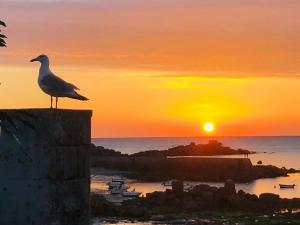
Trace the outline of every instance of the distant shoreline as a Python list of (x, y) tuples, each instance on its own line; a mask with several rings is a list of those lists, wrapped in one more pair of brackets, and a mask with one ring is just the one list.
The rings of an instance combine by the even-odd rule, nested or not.
[(141, 157), (184, 157), (191, 156), (189, 157), (204, 156), (209, 156), (244, 155), (245, 158), (252, 154), (256, 154), (256, 152), (245, 149), (237, 148), (239, 149), (234, 149), (230, 147), (225, 146), (220, 142), (216, 140), (208, 140), (208, 143), (203, 144), (199, 144), (194, 142), (190, 142), (190, 144), (184, 145), (179, 145), (166, 149), (151, 149), (130, 154), (125, 154), (119, 151), (101, 146), (94, 145), (92, 149), (92, 155), (96, 157), (97, 156), (120, 156)]
[[(191, 143), (187, 145), (181, 145), (165, 150), (158, 150), (142, 151), (132, 154), (126, 154), (99, 146), (94, 146), (92, 149), (91, 166), (93, 167), (114, 169), (126, 172), (130, 172), (129, 177), (135, 179), (142, 181), (161, 181), (173, 179), (197, 181), (207, 181), (222, 182), (228, 179), (232, 179), (238, 182), (247, 182), (262, 178), (273, 178), (281, 176), (287, 176), (289, 170), (270, 165), (253, 165), (251, 161), (246, 157), (234, 158), (222, 158), (217, 156), (226, 155), (247, 155), (256, 153), (248, 150), (240, 149), (236, 150), (225, 146), (221, 143), (217, 141), (210, 141), (206, 144), (199, 144)], [(200, 157), (192, 157), (194, 156), (202, 156)]]
[[(273, 137), (269, 136), (267, 137), (219, 137), (215, 139), (235, 149), (239, 148), (248, 149), (252, 151), (256, 151), (258, 153), (277, 153), (275, 154), (259, 154), (251, 155), (250, 157), (254, 165), (257, 161), (262, 161), (264, 165), (274, 165), (278, 167), (294, 168), (299, 169), (299, 164), (296, 159), (300, 157), (300, 137)], [(180, 138), (165, 138), (161, 137), (157, 138), (151, 137), (145, 138), (109, 138), (93, 139), (92, 142), (96, 145), (101, 146), (119, 151), (125, 154), (130, 154), (153, 149), (162, 150), (181, 145), (187, 144), (191, 142), (200, 143), (205, 143), (212, 138), (207, 137), (187, 138), (182, 137)]]

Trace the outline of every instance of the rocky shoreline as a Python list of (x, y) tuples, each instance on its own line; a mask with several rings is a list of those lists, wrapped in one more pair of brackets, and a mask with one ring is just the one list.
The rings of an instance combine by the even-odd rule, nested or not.
[[(103, 196), (95, 194), (91, 195), (91, 209), (93, 217), (114, 217), (132, 219), (162, 221), (176, 221), (180, 224), (236, 224), (232, 221), (240, 222), (244, 224), (267, 224), (273, 219), (275, 224), (296, 224), (300, 223), (300, 198), (284, 199), (275, 194), (269, 193), (264, 193), (258, 196), (253, 194), (249, 194), (242, 191), (236, 191), (234, 182), (231, 180), (226, 180), (224, 187), (219, 188), (206, 185), (198, 185), (187, 192), (183, 191), (183, 184), (179, 181), (173, 182), (172, 189), (168, 189), (164, 192), (156, 192), (150, 193), (143, 197), (126, 201), (125, 200), (121, 206), (117, 206), (105, 200)], [(275, 223), (276, 221), (281, 223)]]
[[(185, 215), (180, 215), (175, 218), (170, 218), (161, 220), (162, 217), (158, 215), (158, 220), (147, 220), (132, 218), (120, 218), (116, 217), (96, 218), (92, 218), (92, 224), (121, 224), (119, 225), (132, 224), (147, 225), (151, 224), (164, 225), (170, 224), (171, 225), (175, 224), (186, 225), (254, 225), (266, 225), (270, 224), (275, 225), (293, 225), (300, 224), (299, 219), (299, 215), (291, 213), (281, 213), (270, 215), (265, 214), (243, 213), (232, 213), (223, 212), (219, 213), (203, 213), (189, 218)], [(181, 218), (178, 217), (181, 216)]]
[[(226, 181), (224, 187), (217, 188), (206, 185), (198, 185), (187, 192), (183, 191), (180, 182), (173, 184), (172, 191), (168, 189), (164, 192), (152, 192), (141, 198), (124, 201), (121, 205), (115, 205), (107, 201), (103, 196), (93, 193), (91, 197), (92, 218), (105, 217), (110, 221), (118, 222), (122, 220), (124, 224), (138, 221), (140, 223), (169, 224), (214, 224), (218, 225), (241, 224), (259, 224), (263, 225), (270, 224), (300, 224), (300, 198), (284, 199), (273, 193), (265, 193), (258, 195), (246, 193), (241, 190), (237, 192), (233, 180), (237, 182), (247, 182), (262, 178), (273, 178), (281, 176), (288, 176), (288, 173), (298, 173), (300, 170), (281, 168), (270, 165), (253, 165), (248, 158), (191, 157), (170, 157), (167, 150), (162, 153), (158, 151), (148, 151), (130, 155), (123, 154), (119, 152), (101, 147), (96, 147), (93, 151), (92, 166), (96, 168), (103, 168), (121, 171), (126, 177), (135, 179), (139, 181), (164, 181), (170, 179), (197, 181), (209, 181), (222, 182)], [(185, 151), (195, 144), (186, 145), (173, 148), (172, 152), (182, 152), (183, 147)], [(252, 152), (248, 154), (256, 154)]]

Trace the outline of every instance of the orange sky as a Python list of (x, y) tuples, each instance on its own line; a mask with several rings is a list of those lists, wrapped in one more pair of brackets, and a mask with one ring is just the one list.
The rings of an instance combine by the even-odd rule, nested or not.
[(215, 135), (300, 135), (300, 98), (298, 97), (300, 88), (300, 0), (294, 0), (100, 0), (0, 0), (0, 17), (9, 25), (3, 32), (9, 36), (7, 48), (0, 49), (1, 108), (48, 107), (50, 98), (40, 91), (37, 85), (38, 64), (28, 61), (41, 53), (49, 54), (53, 72), (80, 87), (82, 94), (90, 98), (89, 103), (66, 99), (59, 101), (62, 108), (86, 108), (94, 110), (93, 121), (93, 137), (151, 136), (194, 136), (203, 135), (201, 129), (203, 122), (210, 121), (216, 124)]

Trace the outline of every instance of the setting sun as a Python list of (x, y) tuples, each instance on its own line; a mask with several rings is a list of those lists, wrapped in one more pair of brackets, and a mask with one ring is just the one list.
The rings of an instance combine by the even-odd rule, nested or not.
[(210, 122), (206, 122), (205, 124), (204, 122), (203, 129), (204, 131), (208, 133), (210, 133), (214, 131), (215, 129), (215, 125), (214, 124)]

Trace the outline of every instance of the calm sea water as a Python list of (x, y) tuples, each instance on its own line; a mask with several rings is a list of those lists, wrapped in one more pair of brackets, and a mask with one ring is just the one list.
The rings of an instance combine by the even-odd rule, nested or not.
[[(258, 154), (251, 155), (250, 158), (253, 164), (256, 164), (259, 159), (265, 164), (270, 164), (282, 167), (300, 169), (300, 137), (221, 137), (215, 138), (201, 137), (199, 138), (109, 138), (93, 139), (93, 143), (99, 146), (103, 146), (107, 148), (111, 148), (124, 153), (134, 153), (140, 151), (157, 149), (158, 150), (162, 150), (179, 145), (185, 145), (191, 142), (200, 143), (206, 143), (210, 140), (217, 140), (221, 142), (226, 146), (237, 148), (242, 148), (258, 152)], [(282, 177), (271, 179), (260, 179), (250, 183), (244, 184), (237, 184), (237, 190), (241, 189), (247, 192), (259, 195), (260, 193), (270, 192), (278, 194), (282, 197), (289, 198), (300, 197), (300, 174), (294, 174), (287, 177)], [(137, 191), (141, 192), (144, 194), (155, 191), (163, 191), (166, 189), (159, 183), (145, 183), (132, 181), (128, 180), (129, 185)], [(92, 172), (93, 174), (91, 190), (106, 189), (106, 182), (111, 178), (112, 174)], [(279, 183), (288, 184), (297, 184), (296, 188), (284, 190), (278, 188)], [(204, 182), (210, 185), (217, 186), (223, 186), (223, 183), (218, 183)]]

